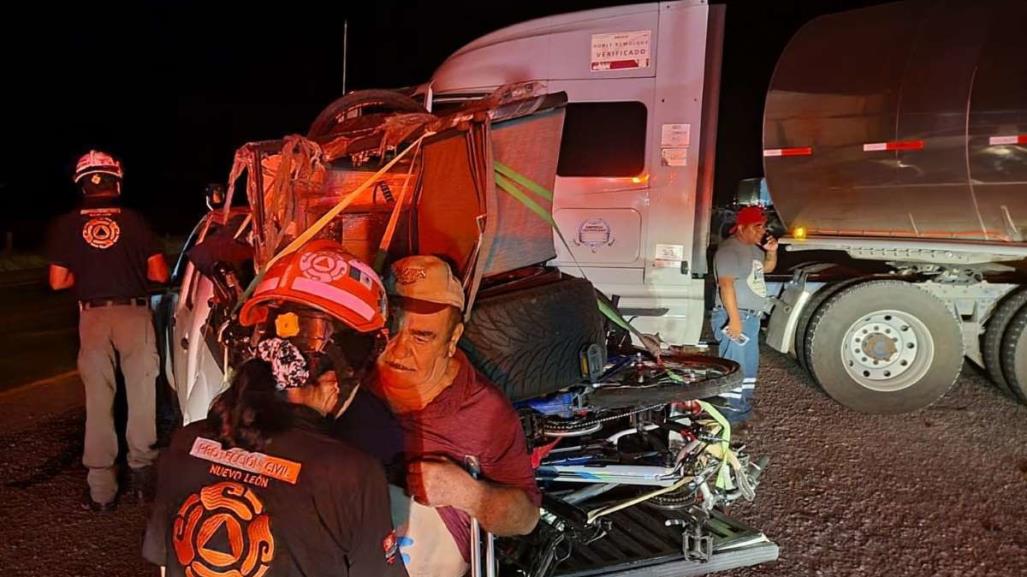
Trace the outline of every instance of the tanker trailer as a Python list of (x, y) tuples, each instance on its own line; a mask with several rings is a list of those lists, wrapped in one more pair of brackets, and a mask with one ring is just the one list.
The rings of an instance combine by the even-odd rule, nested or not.
[(873, 413), (898, 413), (924, 407), (942, 397), (958, 377), (965, 357), (982, 367), (1003, 391), (1024, 403), (1027, 399), (1027, 241), (1027, 38), (1020, 29), (1027, 20), (1027, 4), (1019, 0), (959, 1), (915, 0), (820, 17), (798, 30), (779, 59), (766, 99), (764, 118), (764, 169), (773, 203), (791, 234), (783, 239), (788, 251), (824, 251), (883, 266), (877, 273), (823, 281), (824, 262), (800, 268), (784, 289), (768, 325), (768, 344), (794, 356), (833, 398), (852, 408)]

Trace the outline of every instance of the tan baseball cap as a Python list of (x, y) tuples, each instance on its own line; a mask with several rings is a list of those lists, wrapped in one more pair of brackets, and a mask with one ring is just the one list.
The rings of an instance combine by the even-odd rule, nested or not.
[(393, 263), (387, 283), (388, 294), (409, 299), (455, 307), (462, 311), (464, 307), (464, 294), (462, 284), (452, 272), (448, 264), (438, 257), (427, 255), (416, 255), (403, 258)]

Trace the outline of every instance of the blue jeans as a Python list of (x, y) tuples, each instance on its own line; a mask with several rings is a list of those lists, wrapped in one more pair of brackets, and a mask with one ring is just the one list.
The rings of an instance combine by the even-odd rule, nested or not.
[(754, 394), (759, 362), (759, 348), (758, 341), (761, 313), (740, 309), (742, 324), (742, 332), (750, 340), (743, 346), (726, 337), (721, 331), (729, 322), (727, 311), (722, 307), (714, 307), (711, 316), (711, 326), (715, 338), (718, 343), (718, 356), (735, 361), (740, 365), (743, 375), (743, 385), (731, 392), (720, 395), (727, 401), (727, 410), (725, 414), (729, 421), (738, 422), (746, 420), (751, 412), (751, 401)]

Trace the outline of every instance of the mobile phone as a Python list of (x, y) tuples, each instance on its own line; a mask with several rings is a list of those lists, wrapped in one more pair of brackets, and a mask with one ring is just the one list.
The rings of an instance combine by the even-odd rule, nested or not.
[(727, 327), (724, 327), (721, 331), (724, 336), (733, 342), (739, 345), (745, 345), (749, 341), (749, 337), (748, 337), (743, 333), (739, 333), (738, 337), (734, 338), (729, 335), (727, 331)]
[(768, 243), (774, 238), (772, 234), (768, 231), (766, 231), (759, 242), (759, 247), (764, 247)]

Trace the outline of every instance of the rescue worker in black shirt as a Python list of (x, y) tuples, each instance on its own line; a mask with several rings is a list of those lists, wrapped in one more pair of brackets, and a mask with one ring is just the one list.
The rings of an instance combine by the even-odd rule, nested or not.
[(372, 365), (374, 344), (385, 323), (385, 291), (374, 270), (344, 252), (336, 242), (315, 241), (271, 266), (239, 314), (243, 326), (252, 327), (256, 358), (243, 362), (230, 387), (215, 400), (206, 420), (195, 422), (177, 432), (169, 449), (162, 454), (158, 472), (158, 493), (144, 542), (144, 557), (173, 576), (232, 575), (247, 577), (310, 576), (406, 576), (391, 521), (388, 491), (382, 466), (375, 459), (328, 435), (329, 418), (342, 413), (352, 399), (365, 367)]
[(78, 368), (85, 390), (87, 412), (83, 462), (88, 469), (89, 494), (82, 504), (95, 512), (113, 509), (118, 490), (115, 462), (118, 452), (118, 443), (113, 414), (115, 391), (116, 358), (120, 358), (120, 367), (124, 376), (128, 409), (126, 436), (133, 493), (139, 498), (147, 490), (152, 477), (152, 464), (156, 457), (155, 382), (158, 372), (158, 356), (151, 314), (148, 304), (148, 281), (163, 283), (168, 281), (168, 270), (162, 251), (150, 229), (136, 212), (118, 205), (123, 175), (121, 163), (109, 154), (93, 150), (79, 159), (73, 179), (85, 193), (81, 208), (58, 218), (51, 233), (49, 282), (54, 291), (74, 287), (80, 307)]

